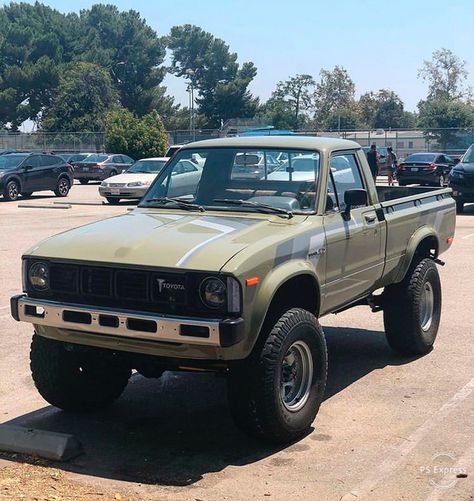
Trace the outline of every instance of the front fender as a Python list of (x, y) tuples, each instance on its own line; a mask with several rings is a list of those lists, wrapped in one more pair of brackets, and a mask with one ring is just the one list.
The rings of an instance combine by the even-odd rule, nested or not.
[(243, 347), (248, 356), (255, 344), (271, 304), (277, 292), (284, 283), (295, 277), (304, 275), (309, 276), (314, 280), (314, 284), (317, 289), (319, 295), (319, 280), (311, 263), (302, 259), (294, 259), (282, 264), (269, 272), (263, 281), (246, 303), (251, 305), (251, 313), (247, 318), (249, 323), (247, 333)]

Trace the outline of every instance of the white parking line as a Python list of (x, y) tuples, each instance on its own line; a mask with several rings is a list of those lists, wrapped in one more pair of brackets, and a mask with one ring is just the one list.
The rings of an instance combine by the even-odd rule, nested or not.
[(386, 459), (379, 464), (362, 482), (341, 498), (341, 501), (349, 501), (366, 496), (382, 481), (398, 470), (398, 466), (403, 460), (425, 437), (434, 428), (464, 401), (474, 390), (474, 378), (462, 388), (433, 415), (418, 428), (399, 446), (394, 448), (387, 453)]
[(474, 232), (473, 234), (469, 234), (465, 236), (462, 237), (462, 239), (466, 239), (474, 237)]

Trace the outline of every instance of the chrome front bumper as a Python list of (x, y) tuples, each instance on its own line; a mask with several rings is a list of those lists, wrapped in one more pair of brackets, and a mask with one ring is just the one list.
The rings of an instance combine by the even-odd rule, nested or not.
[(138, 188), (137, 187), (133, 188), (121, 187), (117, 188), (105, 187), (99, 186), (99, 194), (104, 197), (115, 197), (124, 199), (128, 198), (133, 199), (141, 199), (147, 191), (148, 187)]
[(225, 347), (235, 344), (243, 338), (243, 318), (221, 320), (178, 317), (173, 317), (156, 314), (126, 310), (92, 307), (74, 304), (64, 304), (47, 300), (31, 298), (25, 295), (11, 297), (11, 314), (15, 320), (62, 329), (114, 336), (155, 341), (206, 346)]

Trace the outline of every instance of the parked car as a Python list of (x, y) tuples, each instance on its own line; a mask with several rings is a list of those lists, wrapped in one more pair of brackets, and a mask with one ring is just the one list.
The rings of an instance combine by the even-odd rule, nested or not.
[(261, 152), (256, 151), (254, 152), (250, 151), (245, 153), (239, 153), (235, 156), (234, 165), (232, 172), (232, 179), (262, 179), (265, 175), (265, 163), (267, 168), (267, 174), (271, 173), (281, 166), (283, 165), (275, 159), (273, 155), (267, 152), (264, 156)]
[(3, 195), (4, 199), (12, 201), (16, 200), (20, 194), (24, 197), (29, 197), (34, 192), (48, 190), (54, 191), (55, 195), (59, 197), (63, 197), (67, 196), (73, 183), (73, 168), (59, 156), (49, 154), (21, 153), (10, 153), (0, 156), (0, 191)]
[[(392, 349), (405, 357), (421, 356), (433, 350), (441, 317), (442, 290), (437, 267), (438, 257), (450, 248), (455, 233), (455, 204), (449, 189), (376, 187), (364, 154), (355, 142), (332, 138), (290, 136), (216, 139), (187, 144), (165, 166), (133, 212), (64, 232), (36, 244), (22, 256), (23, 293), (10, 298), (12, 318), (33, 324), (30, 365), (36, 388), (51, 405), (77, 414), (109, 406), (124, 392), (133, 371), (159, 379), (166, 370), (217, 372), (227, 378), (230, 413), (244, 432), (278, 443), (290, 443), (307, 434), (324, 400), (328, 364), (325, 334), (318, 318), (357, 306), (382, 312), (386, 338)], [(320, 163), (313, 162), (315, 182), (232, 179), (236, 153), (256, 150), (270, 153), (276, 150), (318, 154)], [(206, 162), (193, 183), (176, 198), (173, 181), (183, 175), (181, 162), (206, 151)], [(372, 410), (366, 407), (366, 418), (370, 418)]]
[(87, 157), (93, 153), (63, 153), (57, 155), (61, 157), (62, 159), (74, 167), (74, 164), (82, 161)]
[(74, 178), (78, 179), (81, 184), (87, 184), (90, 180), (97, 181), (102, 181), (110, 177), (114, 176), (123, 171), (128, 169), (134, 162), (134, 160), (128, 156), (119, 154), (89, 154), (84, 160), (74, 163)]
[(315, 177), (319, 172), (319, 154), (312, 154), (310, 155), (299, 155), (293, 158), (291, 162), (291, 175), (290, 177), (289, 162), (286, 161), (275, 169), (274, 171), (267, 175), (267, 180), (282, 181), (315, 181)]
[(461, 159), (459, 163), (457, 163), (451, 171), (449, 177), (449, 185), (453, 191), (453, 196), (456, 201), (456, 208), (458, 213), (462, 213), (464, 210), (464, 203), (474, 203), (474, 143), (468, 149)]
[(3, 149), (1, 150), (0, 151), (0, 155), (3, 155), (16, 152), (16, 150), (12, 149)]
[(115, 204), (119, 203), (121, 199), (141, 199), (157, 175), (169, 159), (168, 157), (158, 157), (154, 158), (143, 159), (136, 162), (124, 172), (115, 176), (108, 178), (102, 182), (99, 188), (99, 194), (107, 199), (108, 203)]
[(454, 164), (453, 159), (444, 153), (434, 152), (424, 152), (409, 155), (403, 162), (398, 165), (397, 174), (397, 178), (400, 186), (405, 186), (409, 184), (417, 184), (439, 186), (445, 186), (447, 182), (449, 174)]

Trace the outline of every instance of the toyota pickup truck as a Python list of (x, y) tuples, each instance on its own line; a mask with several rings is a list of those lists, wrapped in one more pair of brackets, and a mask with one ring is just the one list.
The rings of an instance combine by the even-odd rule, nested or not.
[[(164, 371), (213, 371), (227, 375), (229, 407), (237, 425), (246, 432), (279, 443), (291, 442), (308, 432), (323, 399), (327, 375), (326, 338), (318, 320), (325, 315), (364, 304), (374, 312), (382, 311), (388, 345), (403, 355), (422, 355), (432, 350), (441, 316), (441, 287), (437, 267), (439, 256), (451, 246), (455, 229), (455, 204), (449, 188), (375, 186), (362, 148), (355, 142), (330, 138), (270, 136), (220, 139), (196, 142), (183, 146), (163, 168), (137, 207), (129, 213), (73, 229), (47, 239), (27, 251), (23, 257), (23, 294), (10, 299), (13, 318), (34, 325), (31, 353), (32, 376), (40, 394), (52, 405), (68, 411), (84, 411), (108, 405), (120, 396), (134, 370), (146, 377), (160, 377)], [(180, 161), (192, 159), (195, 154), (203, 159), (198, 173), (179, 170)], [(253, 173), (255, 156), (263, 159), (260, 177), (249, 176), (245, 169)], [(269, 170), (267, 158), (282, 159)]]

